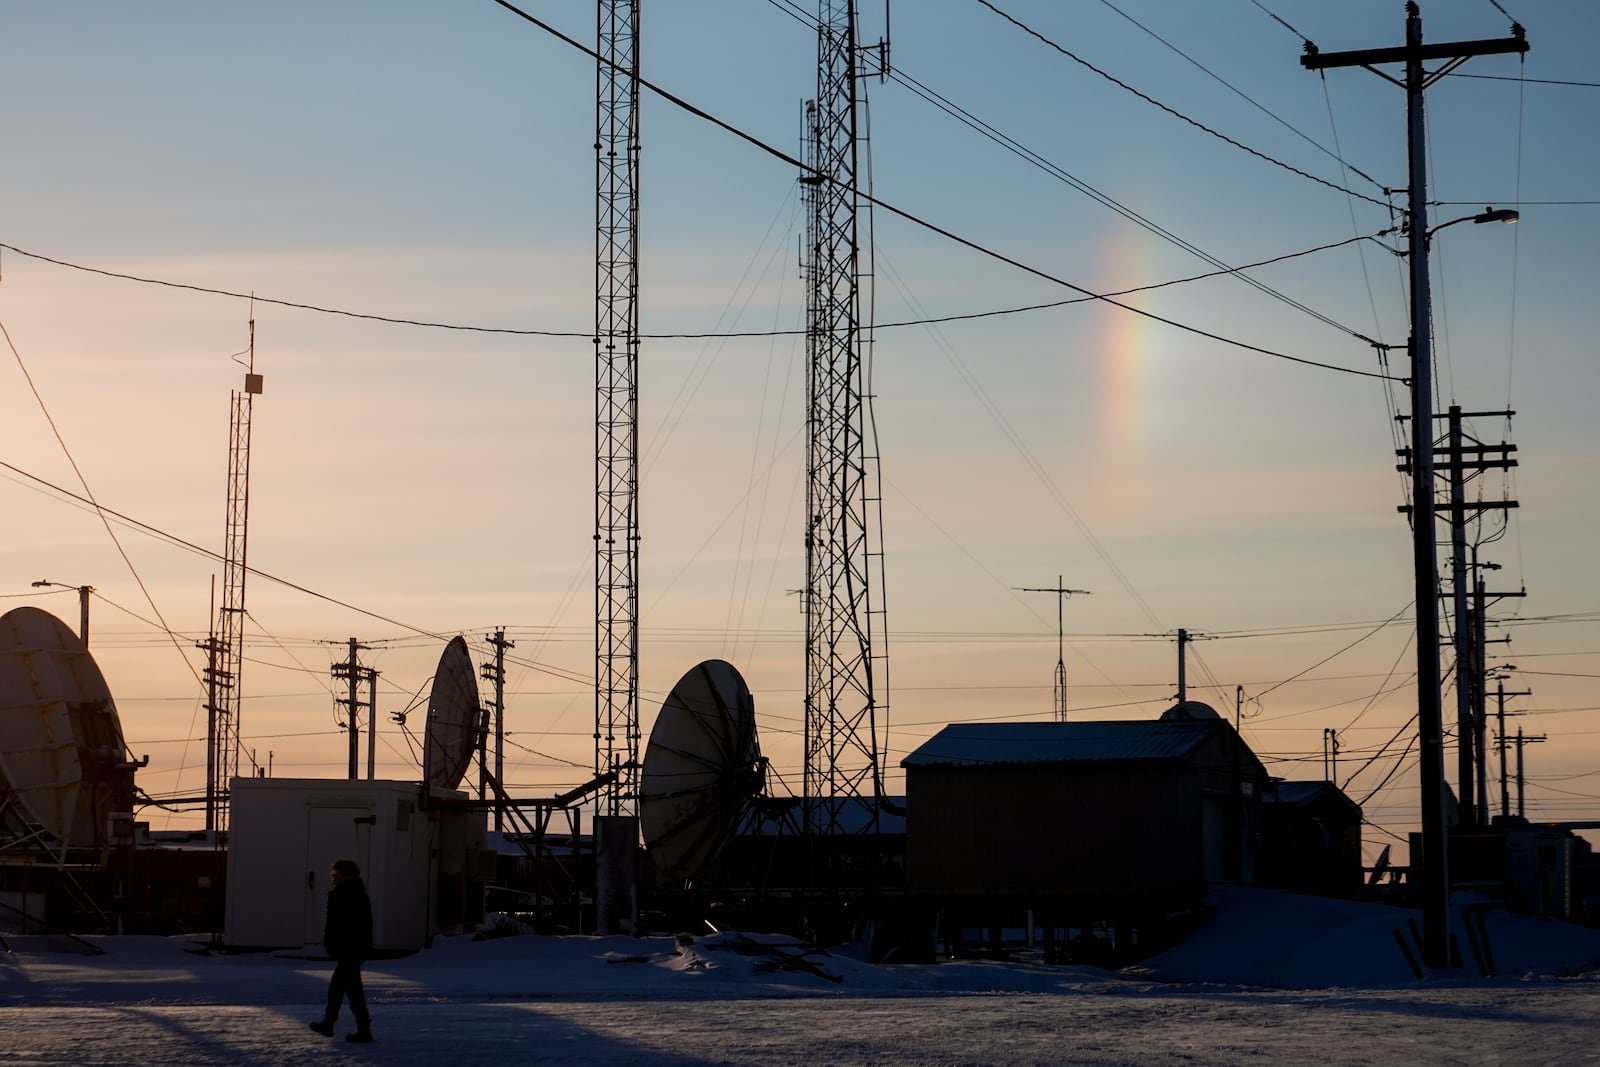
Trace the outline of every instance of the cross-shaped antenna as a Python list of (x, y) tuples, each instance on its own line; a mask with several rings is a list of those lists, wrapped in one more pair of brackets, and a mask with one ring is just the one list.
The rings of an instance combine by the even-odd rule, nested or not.
[(1065, 588), (1063, 577), (1059, 576), (1057, 587), (1016, 587), (1019, 591), (1056, 594), (1058, 598), (1058, 662), (1055, 669), (1054, 692), (1054, 708), (1056, 720), (1062, 722), (1067, 720), (1066, 680), (1064, 661), (1064, 601), (1073, 595), (1092, 595), (1090, 591)]

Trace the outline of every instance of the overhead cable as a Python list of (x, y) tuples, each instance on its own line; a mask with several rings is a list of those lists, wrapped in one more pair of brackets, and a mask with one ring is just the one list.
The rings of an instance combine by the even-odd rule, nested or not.
[[(1346, 191), (1338, 184), (1310, 173), (1242, 143), (1184, 114), (1141, 91), (1082, 58), (986, 0), (975, 1), (1061, 54), (1169, 114), (1241, 150), (1266, 162), (1336, 191)], [(1349, 194), (1387, 209), (1385, 201), (1363, 194), (1353, 192)]]
[[(1148, 319), (1240, 349), (1292, 362), (1359, 376), (1383, 379), (1391, 376), (1375, 372), (1358, 370), (1295, 356), (1236, 340), (1140, 309), (1093, 292), (1041, 269), (1033, 267), (886, 202), (866, 191), (852, 188), (855, 195), (876, 208), (978, 253), (1032, 275)], [(819, 180), (837, 182), (833, 176), (824, 174), (788, 153), (771, 145), (643, 78), (639, 78), (639, 85), (669, 103), (719, 128), (766, 154)], [(592, 49), (506, 0), (492, 0), (498, 5), (599, 62), (609, 62)], [(1384, 347), (1373, 341), (1375, 347)]]
[(1344, 160), (1341, 154), (1327, 148), (1216, 73), (1108, 0), (1100, 0), (1103, 4), (1229, 90), (1318, 150), (1339, 162), (1341, 166), (1372, 184), (1376, 188), (1382, 190), (1384, 185)]

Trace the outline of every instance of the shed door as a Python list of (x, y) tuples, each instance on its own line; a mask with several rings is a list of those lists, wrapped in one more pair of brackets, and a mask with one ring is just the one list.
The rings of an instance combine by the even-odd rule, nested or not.
[(331, 887), (330, 868), (334, 861), (343, 858), (354, 859), (364, 874), (369, 870), (371, 831), (374, 819), (368, 808), (316, 807), (307, 811), (306, 886), (304, 942), (317, 945), (322, 940), (326, 906), (326, 895)]

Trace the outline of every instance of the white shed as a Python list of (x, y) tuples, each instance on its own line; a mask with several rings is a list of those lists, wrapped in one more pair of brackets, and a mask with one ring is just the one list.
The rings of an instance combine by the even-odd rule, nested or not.
[(481, 887), (472, 878), (480, 867), (484, 845), (485, 815), (465, 808), (465, 795), (457, 791), (428, 793), (421, 783), (372, 780), (235, 778), (230, 784), (230, 817), (224, 938), (229, 947), (321, 946), (330, 868), (335, 859), (350, 858), (359, 865), (373, 903), (375, 952), (412, 951), (424, 947), (435, 933), (456, 932), (481, 916)]

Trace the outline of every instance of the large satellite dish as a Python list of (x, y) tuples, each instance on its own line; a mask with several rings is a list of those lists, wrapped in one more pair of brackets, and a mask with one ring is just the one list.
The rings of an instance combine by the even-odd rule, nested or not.
[(482, 725), (482, 719), (476, 675), (464, 638), (457, 635), (448, 642), (436, 669), (429, 700), (424, 745), (424, 779), (429, 786), (441, 790), (456, 790), (471, 762)]
[(652, 729), (642, 766), (639, 805), (641, 831), (647, 851), (658, 869), (670, 878), (690, 879), (705, 873), (732, 837), (748, 802), (763, 789), (765, 764), (759, 750), (752, 695), (736, 668), (722, 660), (707, 660), (688, 671), (667, 697)]
[(134, 764), (128, 760), (120, 723), (106, 681), (81, 639), (54, 615), (32, 607), (18, 607), (0, 616), (0, 811), (14, 797), (26, 818), (67, 847), (96, 847), (108, 843), (108, 815), (133, 810)]

